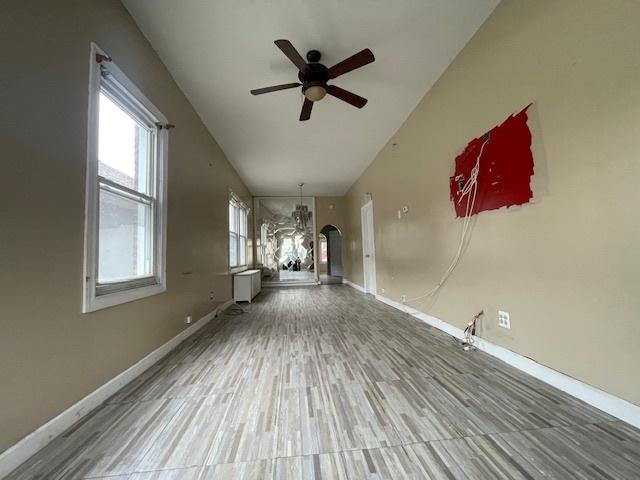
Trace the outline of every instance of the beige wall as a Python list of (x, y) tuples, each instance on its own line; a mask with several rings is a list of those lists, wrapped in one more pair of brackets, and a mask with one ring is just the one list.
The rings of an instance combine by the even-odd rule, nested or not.
[(316, 211), (316, 224), (318, 233), (325, 225), (332, 225), (342, 232), (345, 226), (345, 216), (344, 197), (337, 197), (316, 197), (316, 203), (315, 207)]
[[(467, 254), (433, 305), (423, 304), (419, 308), (460, 328), (481, 308), (487, 313), (481, 335), (491, 341), (640, 405), (639, 356), (640, 320), (640, 222), (638, 218), (640, 162), (640, 2), (628, 0), (504, 0), (347, 194), (347, 277), (362, 285), (360, 208), (365, 191), (373, 194), (378, 292), (398, 302), (402, 295), (416, 296), (432, 288), (448, 266), (458, 242), (460, 227), (449, 199), (448, 184), (455, 156), (473, 139), (533, 101), (532, 124), (538, 198), (533, 205), (479, 214)], [(512, 330), (497, 328), (497, 308), (511, 312)], [(407, 216), (398, 221), (397, 211), (404, 204), (411, 208)]]
[[(344, 269), (345, 257), (347, 251), (345, 247), (344, 234), (346, 224), (345, 219), (345, 197), (316, 197), (316, 231), (318, 236), (322, 228), (327, 225), (333, 225), (340, 231), (343, 236), (341, 244), (343, 267)], [(323, 274), (327, 272), (327, 264), (320, 264), (318, 261), (319, 267), (319, 273)], [(316, 245), (319, 246), (319, 242), (316, 238)], [(319, 248), (317, 253), (319, 256)]]
[[(232, 295), (228, 268), (227, 200), (229, 186), (249, 203), (250, 194), (119, 1), (61, 1), (6, 0), (0, 3), (0, 168), (0, 452), (130, 366), (184, 329), (183, 317), (190, 312), (196, 320)], [(84, 187), (86, 148), (89, 51), (91, 40), (110, 53), (122, 70), (177, 127), (170, 132), (168, 202), (168, 293), (84, 315), (80, 313), (82, 276)], [(209, 302), (209, 292), (214, 291), (216, 301)]]

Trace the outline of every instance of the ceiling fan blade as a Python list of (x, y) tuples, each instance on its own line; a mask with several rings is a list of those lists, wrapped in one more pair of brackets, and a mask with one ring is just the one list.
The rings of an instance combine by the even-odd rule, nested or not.
[(258, 95), (272, 92), (282, 90), (293, 88), (301, 86), (301, 83), (290, 83), (288, 84), (284, 84), (268, 87), (257, 89), (251, 90), (250, 93), (254, 95)]
[(365, 49), (329, 68), (327, 72), (330, 79), (333, 79), (339, 76), (361, 67), (374, 61), (376, 59), (370, 49)]
[(275, 44), (289, 59), (301, 72), (307, 72), (309, 69), (308, 65), (306, 62), (291, 43), (291, 42), (285, 39), (274, 40)]
[(327, 93), (348, 103), (358, 108), (361, 108), (365, 106), (368, 100), (353, 93), (343, 89), (334, 85), (329, 85), (327, 88)]
[(309, 120), (311, 113), (313, 105), (313, 102), (306, 98), (305, 99), (302, 108), (299, 120), (304, 121)]

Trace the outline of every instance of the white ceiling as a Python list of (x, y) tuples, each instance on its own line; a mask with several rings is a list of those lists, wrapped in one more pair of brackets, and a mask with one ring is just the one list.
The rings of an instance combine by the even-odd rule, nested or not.
[[(500, 0), (151, 0), (122, 0), (125, 5), (242, 178), (254, 195), (297, 195), (299, 182), (305, 182), (304, 195), (342, 195), (361, 174), (495, 7)], [(315, 106), (309, 122), (298, 121), (303, 98), (298, 88), (257, 96), (250, 95), (250, 89), (297, 81), (297, 70), (272, 42), (280, 37), (290, 40), (302, 55), (314, 48), (321, 51), (323, 64), (329, 67), (363, 48), (371, 48), (376, 58), (375, 62), (336, 79), (332, 83), (367, 98), (368, 103), (361, 111), (329, 95)]]

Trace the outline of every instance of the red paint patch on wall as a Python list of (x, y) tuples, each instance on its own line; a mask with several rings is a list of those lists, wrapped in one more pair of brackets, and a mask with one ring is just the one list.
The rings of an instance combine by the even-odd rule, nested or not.
[(457, 217), (466, 217), (467, 197), (462, 198), (462, 189), (470, 177), (483, 144), (488, 136), (489, 140), (485, 146), (480, 160), (475, 203), (470, 214), (528, 203), (534, 195), (529, 184), (535, 169), (531, 149), (531, 133), (527, 124), (527, 107), (522, 111), (507, 118), (502, 124), (495, 127), (486, 135), (471, 141), (462, 153), (455, 160), (455, 173), (450, 179), (450, 190)]

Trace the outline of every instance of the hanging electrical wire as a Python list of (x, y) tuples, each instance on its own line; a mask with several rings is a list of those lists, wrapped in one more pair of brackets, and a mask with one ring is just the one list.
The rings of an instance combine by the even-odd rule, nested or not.
[(462, 343), (464, 351), (475, 350), (476, 348), (474, 344), (476, 335), (478, 321), (484, 314), (483, 309), (478, 313), (473, 318), (467, 325), (464, 331), (464, 337)]
[(435, 294), (446, 282), (459, 263), (469, 241), (471, 236), (471, 232), (472, 214), (474, 210), (477, 192), (477, 181), (480, 170), (480, 162), (485, 147), (491, 138), (487, 134), (478, 154), (475, 164), (470, 173), (469, 179), (462, 188), (460, 197), (457, 203), (459, 203), (466, 197), (467, 204), (466, 204), (460, 240), (456, 253), (451, 263), (441, 278), (437, 285), (427, 292), (419, 296), (413, 298), (405, 299), (403, 303), (410, 303), (419, 300), (427, 299)]

